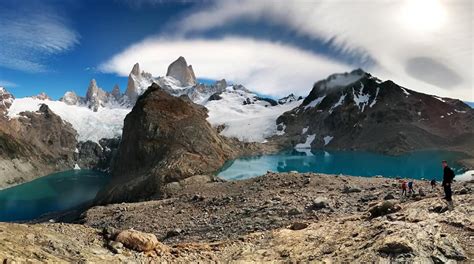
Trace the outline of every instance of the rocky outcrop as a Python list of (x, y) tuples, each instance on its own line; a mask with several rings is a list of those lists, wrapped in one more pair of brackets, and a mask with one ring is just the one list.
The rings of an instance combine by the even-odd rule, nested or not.
[(136, 63), (133, 67), (129, 75), (128, 80), (127, 87), (125, 92), (129, 105), (133, 106), (137, 99), (139, 95), (140, 95), (145, 91), (148, 86), (152, 84), (153, 78), (151, 74), (145, 72), (140, 69), (139, 63)]
[(225, 161), (236, 154), (227, 143), (225, 139), (221, 138), (206, 120), (208, 111), (203, 107), (195, 104), (186, 98), (172, 96), (154, 83), (138, 100), (130, 114), (125, 119), (122, 139), (115, 162), (112, 168), (112, 181), (97, 197), (97, 203), (106, 203), (126, 201), (133, 201), (162, 196), (160, 189), (167, 183), (181, 180), (193, 175), (211, 173), (219, 169)]
[(120, 141), (120, 138), (114, 138), (110, 139), (102, 138), (98, 143), (93, 141), (79, 142), (77, 145), (77, 150), (75, 153), (74, 158), (79, 167), (83, 169), (90, 169), (109, 172), (112, 165), (113, 160), (117, 152)]
[(0, 117), (0, 172), (0, 188), (20, 183), (57, 171), (72, 169), (74, 165), (74, 159), (73, 155), (76, 145), (76, 132), (69, 123), (65, 122), (58, 116), (51, 111), (47, 105), (42, 104), (37, 112), (22, 112), (18, 118), (10, 119), (4, 117)]
[(14, 99), (14, 96), (3, 87), (0, 86), (0, 115), (4, 115), (12, 104)]
[(122, 99), (122, 95), (120, 90), (120, 86), (119, 88), (118, 84), (114, 84), (116, 85), (114, 86), (111, 93), (110, 94), (113, 98), (114, 99), (118, 102)]
[(303, 101), (300, 106), (280, 116), (277, 121), (280, 126), (282, 136), (278, 139), (284, 141), (291, 147), (306, 146), (316, 149), (323, 148), (333, 149), (366, 150), (394, 154), (415, 150), (426, 149), (448, 149), (466, 146), (468, 141), (474, 137), (474, 110), (459, 100), (438, 97), (413, 91), (400, 86), (391, 81), (382, 81), (361, 70), (356, 70), (350, 73), (331, 75), (328, 79), (317, 82), (308, 96)]
[(81, 104), (83, 100), (74, 92), (72, 91), (67, 91), (64, 95), (64, 96), (59, 99), (59, 101), (63, 102), (69, 105), (77, 105)]
[(98, 87), (96, 82), (95, 79), (92, 79), (87, 90), (85, 101), (88, 107), (92, 110), (96, 112), (99, 108), (100, 107), (104, 107), (109, 100), (108, 95), (105, 91)]
[(192, 86), (196, 84), (196, 78), (193, 69), (191, 65), (188, 66), (188, 65), (184, 57), (180, 56), (178, 59), (169, 65), (166, 76), (172, 77), (180, 82), (181, 86)]
[(78, 96), (74, 91), (68, 91), (58, 100), (69, 105), (85, 106), (92, 110), (92, 111), (97, 112), (100, 107), (119, 107), (128, 106), (129, 102), (123, 99), (125, 95), (121, 94), (119, 86), (116, 84), (110, 93), (99, 87), (95, 79), (92, 79), (89, 84), (85, 97)]
[(33, 96), (31, 97), (39, 100), (52, 100), (45, 92), (41, 92), (41, 93), (35, 96)]
[(282, 98), (281, 98), (277, 100), (278, 104), (284, 104), (296, 101), (302, 100), (304, 98), (301, 96), (296, 96), (292, 93), (287, 96)]

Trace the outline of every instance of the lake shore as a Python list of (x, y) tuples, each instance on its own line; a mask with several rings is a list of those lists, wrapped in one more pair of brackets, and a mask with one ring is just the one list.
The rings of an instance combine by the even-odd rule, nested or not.
[[(453, 187), (455, 206), (454, 211), (446, 211), (440, 186), (433, 192), (427, 181), (414, 180), (417, 196), (400, 198), (399, 180), (391, 178), (372, 178), (306, 173), (269, 173), (261, 177), (239, 181), (223, 181), (211, 176), (195, 176), (180, 182), (167, 185), (169, 195), (166, 199), (134, 203), (125, 203), (94, 207), (83, 213), (79, 221), (82, 225), (57, 223), (23, 225), (0, 223), (0, 239), (16, 247), (8, 248), (0, 245), (0, 257), (18, 260), (32, 259), (73, 261), (81, 259), (95, 261), (164, 261), (174, 263), (199, 261), (203, 263), (236, 261), (249, 262), (276, 261), (323, 261), (342, 262), (351, 260), (362, 261), (422, 261), (436, 258), (444, 261), (473, 260), (473, 243), (469, 238), (474, 230), (472, 219), (474, 197), (473, 192), (473, 182), (455, 182)], [(129, 228), (156, 235), (160, 243), (159, 248), (145, 254), (124, 247), (117, 252), (109, 246), (110, 242), (100, 233), (102, 229), (124, 230)], [(418, 191), (421, 186), (424, 196)]]

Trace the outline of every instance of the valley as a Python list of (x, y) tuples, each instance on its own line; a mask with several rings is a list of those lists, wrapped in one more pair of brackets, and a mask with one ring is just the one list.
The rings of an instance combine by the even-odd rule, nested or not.
[[(193, 69), (182, 56), (168, 66), (167, 77), (154, 77), (135, 64), (130, 74), (127, 89), (123, 94), (117, 86), (107, 93), (93, 79), (84, 98), (68, 91), (60, 101), (48, 99), (47, 95), (16, 99), (3, 88), (2, 140), (0, 147), (1, 169), (12, 173), (0, 175), (2, 187), (12, 186), (55, 172), (77, 170), (80, 176), (88, 170), (102, 171), (91, 188), (86, 181), (83, 189), (65, 188), (58, 183), (51, 185), (65, 190), (66, 194), (83, 196), (66, 206), (67, 199), (58, 207), (46, 205), (44, 196), (35, 201), (46, 210), (24, 217), (25, 224), (0, 224), (0, 237), (8, 243), (0, 247), (0, 260), (55, 261), (207, 262), (253, 262), (298, 260), (303, 262), (390, 261), (469, 261), (472, 257), (472, 173), (469, 161), (474, 155), (469, 147), (474, 133), (474, 110), (459, 100), (423, 94), (401, 87), (390, 81), (382, 81), (361, 70), (332, 75), (316, 83), (307, 97), (303, 98), (291, 94), (281, 99), (265, 98), (238, 84), (229, 84), (224, 80), (209, 84), (198, 84)], [(455, 209), (450, 211), (441, 200), (441, 189), (431, 190), (428, 180), (441, 178), (440, 160), (447, 159), (460, 177), (455, 184)], [(402, 197), (399, 192), (401, 178), (414, 179), (416, 194), (412, 197)], [(15, 159), (30, 166), (29, 171), (13, 164)], [(76, 232), (80, 233), (76, 242), (67, 237)], [(418, 238), (398, 229), (414, 230)], [(24, 239), (28, 242), (18, 248), (19, 239)], [(6, 215), (5, 220), (21, 220)]]

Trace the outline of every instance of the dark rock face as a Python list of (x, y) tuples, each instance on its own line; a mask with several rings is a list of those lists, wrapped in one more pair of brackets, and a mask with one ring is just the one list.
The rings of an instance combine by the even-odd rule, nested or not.
[(0, 116), (0, 171), (5, 173), (0, 175), (0, 187), (21, 183), (53, 172), (71, 169), (74, 167), (74, 160), (73, 153), (77, 143), (76, 139), (77, 133), (69, 123), (63, 121), (61, 118), (51, 111), (47, 105), (42, 104), (37, 112), (21, 112), (19, 118), (9, 119), (4, 116)]
[(220, 96), (220, 93), (214, 93), (214, 94), (210, 96), (208, 100), (210, 101), (217, 100), (215, 101), (220, 100), (223, 98)]
[(284, 114), (278, 118), (277, 123), (286, 126), (284, 136), (279, 138), (288, 145), (294, 146), (305, 141), (309, 135), (315, 135), (315, 140), (311, 142), (311, 148), (345, 149), (350, 150), (360, 149), (392, 154), (421, 149), (442, 149), (466, 146), (466, 142), (471, 142), (474, 137), (474, 110), (459, 100), (438, 97), (420, 93), (404, 88), (391, 81), (382, 81), (361, 70), (357, 70), (350, 73), (332, 75), (327, 79), (317, 82), (308, 96), (303, 101), (300, 106)]
[(194, 175), (212, 173), (221, 167), (225, 161), (235, 155), (233, 150), (224, 139), (219, 136), (206, 120), (207, 116), (207, 109), (188, 100), (172, 96), (154, 83), (138, 100), (132, 111), (125, 119), (122, 139), (112, 170), (112, 182), (97, 196), (96, 201), (101, 204), (114, 202), (131, 201), (163, 196), (160, 190), (164, 184), (181, 180)]
[(77, 145), (77, 152), (75, 155), (75, 159), (80, 168), (84, 168), (97, 170), (109, 172), (112, 164), (113, 159), (117, 152), (120, 141), (120, 138), (105, 139), (105, 138), (96, 143), (92, 141), (80, 142)]

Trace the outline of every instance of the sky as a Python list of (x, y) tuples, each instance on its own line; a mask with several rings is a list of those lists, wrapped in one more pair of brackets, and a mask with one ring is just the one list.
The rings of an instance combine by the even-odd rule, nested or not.
[(315, 82), (331, 74), (361, 68), (384, 80), (390, 79), (407, 88), (422, 92), (474, 102), (473, 75), (473, 28), (474, 20), (473, 3), (469, 0), (272, 0), (171, 1), (167, 0), (23, 0), (0, 0), (0, 86), (4, 86), (17, 97), (29, 96), (44, 92), (58, 100), (68, 89), (84, 96), (90, 79), (95, 78), (99, 86), (108, 91), (117, 83), (123, 92), (126, 87), (127, 77), (134, 63), (139, 62), (142, 69), (156, 76), (163, 76), (169, 64), (180, 56), (184, 56), (200, 80), (219, 80), (224, 78), (232, 83), (242, 84), (254, 92), (274, 97), (281, 97), (288, 94), (307, 95)]

